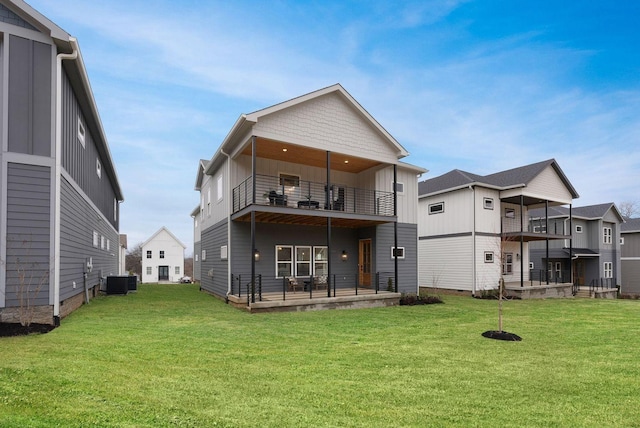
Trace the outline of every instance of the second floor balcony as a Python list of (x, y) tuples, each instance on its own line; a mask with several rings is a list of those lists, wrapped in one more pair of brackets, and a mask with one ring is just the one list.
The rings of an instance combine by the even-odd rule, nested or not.
[(394, 208), (394, 192), (357, 188), (339, 184), (331, 184), (301, 180), (296, 177), (289, 179), (264, 175), (255, 175), (255, 186), (253, 177), (249, 176), (233, 189), (232, 213), (236, 213), (251, 205), (268, 206), (306, 211), (300, 211), (301, 214), (310, 210), (322, 210), (371, 216), (395, 217)]
[(501, 221), (502, 235), (504, 239), (523, 237), (525, 241), (532, 241), (550, 239), (565, 239), (569, 238), (564, 222), (551, 221), (547, 222), (545, 218), (538, 218), (532, 219), (525, 217), (522, 221), (518, 218), (510, 217), (502, 217)]

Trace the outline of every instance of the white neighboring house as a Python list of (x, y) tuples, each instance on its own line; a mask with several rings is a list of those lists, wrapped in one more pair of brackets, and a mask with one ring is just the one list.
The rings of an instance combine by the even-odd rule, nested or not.
[(184, 251), (187, 247), (164, 226), (142, 244), (142, 283), (161, 282), (178, 282), (184, 275)]
[(118, 261), (119, 259), (118, 269), (119, 275), (128, 275), (128, 272), (126, 270), (126, 261), (127, 239), (127, 234), (119, 234), (119, 254)]
[(521, 288), (530, 284), (529, 243), (533, 241), (542, 241), (548, 248), (550, 240), (567, 240), (570, 248), (571, 235), (564, 229), (534, 229), (529, 220), (529, 209), (570, 205), (578, 194), (554, 159), (544, 161), (484, 176), (458, 170), (454, 170), (440, 176), (419, 183), (418, 227), (419, 271), (419, 286), (427, 288), (456, 290), (473, 294), (497, 288), (501, 275), (507, 285)]

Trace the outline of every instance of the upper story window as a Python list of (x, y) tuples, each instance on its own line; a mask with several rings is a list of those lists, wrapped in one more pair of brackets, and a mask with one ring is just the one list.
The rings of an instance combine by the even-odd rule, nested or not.
[(620, 237), (620, 245), (624, 245), (624, 237)]
[(117, 199), (114, 198), (113, 218), (115, 222), (116, 220), (117, 222), (117, 215), (118, 209), (117, 211), (118, 206), (117, 203)]
[(159, 253), (159, 258), (164, 259), (165, 257), (165, 252), (164, 250), (160, 250)]
[(221, 174), (217, 179), (217, 202), (220, 202), (223, 198), (223, 177)]
[(440, 202), (438, 203), (430, 204), (428, 208), (429, 210), (429, 215), (434, 214), (443, 213), (444, 211), (444, 202)]
[[(397, 194), (404, 194), (404, 183), (398, 182), (396, 182), (395, 185), (395, 190)], [(392, 184), (392, 189), (393, 187), (393, 182)]]
[(296, 175), (295, 175), (280, 173), (279, 176), (279, 184), (280, 186), (291, 187), (299, 187), (300, 185), (300, 177)]
[(85, 146), (85, 136), (86, 130), (85, 132), (85, 127), (81, 118), (81, 117), (78, 116), (77, 125), (77, 132), (78, 140), (81, 144), (84, 148)]
[(515, 218), (515, 209), (511, 208), (505, 208), (505, 217), (508, 218)]
[(613, 266), (612, 262), (604, 262), (603, 266), (604, 272), (604, 277), (607, 278), (612, 278), (613, 276)]
[(152, 257), (152, 252), (151, 250), (147, 250), (146, 253), (146, 257), (147, 259), (151, 259)]
[(580, 225), (576, 225), (575, 229), (576, 233), (583, 233), (583, 227)]
[(489, 198), (485, 197), (483, 200), (483, 203), (484, 209), (493, 210), (494, 208), (494, 202), (493, 198)]
[(608, 227), (604, 227), (603, 230), (603, 243), (606, 244), (611, 244), (612, 242), (612, 228)]
[(99, 244), (99, 235), (97, 231), (93, 231), (93, 246), (97, 248)]
[(405, 247), (391, 247), (391, 258), (394, 259), (395, 259), (397, 255), (398, 260), (399, 259), (405, 259)]

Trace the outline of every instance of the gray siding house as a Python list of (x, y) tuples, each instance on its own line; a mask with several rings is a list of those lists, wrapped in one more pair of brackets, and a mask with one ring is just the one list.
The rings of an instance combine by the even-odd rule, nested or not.
[(602, 288), (615, 288), (622, 280), (620, 241), (621, 226), (624, 220), (614, 203), (605, 203), (569, 209), (565, 207), (550, 207), (548, 213), (548, 224), (544, 221), (545, 211), (540, 209), (530, 211), (530, 226), (534, 229), (545, 230), (547, 227), (552, 230), (558, 229), (571, 230), (571, 248), (569, 240), (550, 241), (548, 249), (541, 243), (531, 243), (530, 248), (530, 270), (533, 277), (554, 282), (572, 279), (575, 285)]
[(119, 234), (119, 205), (123, 198), (108, 145), (92, 93), (77, 40), (21, 0), (0, 0), (0, 314), (0, 322), (19, 322), (24, 316), (26, 305), (35, 311), (26, 322), (56, 323), (90, 298), (106, 276), (118, 274)]
[(622, 280), (620, 281), (621, 287), (620, 294), (629, 295), (640, 295), (640, 218), (626, 218), (624, 223), (620, 225), (621, 231), (620, 236), (621, 262)]
[(240, 117), (209, 162), (199, 162), (195, 189), (200, 193), (200, 210), (194, 212), (200, 232), (200, 270), (201, 288), (234, 304), (256, 310), (267, 301), (292, 302), (297, 299), (296, 307), (322, 304), (326, 307), (361, 305), (364, 294), (369, 294), (372, 301), (386, 292), (398, 301), (398, 292), (417, 292), (417, 177), (427, 170), (399, 161), (409, 154), (341, 85), (337, 84)]

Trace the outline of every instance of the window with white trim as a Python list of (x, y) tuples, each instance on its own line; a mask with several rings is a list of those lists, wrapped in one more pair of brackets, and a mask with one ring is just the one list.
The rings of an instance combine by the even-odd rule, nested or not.
[(514, 219), (515, 217), (515, 209), (511, 208), (505, 208), (505, 216), (506, 218), (510, 218)]
[(444, 211), (444, 202), (440, 202), (438, 203), (430, 204), (428, 207), (428, 211), (429, 215), (441, 213), (445, 212)]
[(196, 254), (194, 256), (194, 261), (197, 262), (199, 261), (199, 256), (200, 255)]
[(620, 237), (620, 245), (624, 245), (624, 237)]
[(223, 197), (223, 177), (221, 174), (217, 179), (217, 202), (218, 202), (222, 201)]
[(513, 253), (505, 253), (504, 255), (503, 268), (503, 275), (512, 275), (513, 273)]
[(583, 226), (579, 225), (576, 225), (575, 229), (576, 233), (583, 233)]
[(175, 266), (175, 273), (176, 275), (180, 275), (180, 268), (179, 266)]
[(85, 133), (86, 135), (85, 127), (82, 120), (80, 116), (78, 116), (77, 121), (77, 137), (83, 148), (85, 147)]
[(117, 221), (117, 211), (118, 213), (117, 207), (118, 209), (117, 199), (114, 198), (114, 202), (113, 217), (114, 221)]
[(164, 259), (165, 257), (165, 252), (164, 250), (160, 250), (159, 253), (159, 257), (160, 259)]
[(533, 270), (534, 268), (534, 264), (533, 262), (529, 262), (529, 270)]
[(606, 244), (611, 244), (612, 242), (612, 228), (608, 227), (603, 227), (603, 243)]
[(99, 244), (99, 235), (97, 231), (93, 231), (93, 246), (97, 248)]
[(487, 263), (493, 263), (494, 261), (494, 253), (491, 251), (485, 251), (484, 254), (484, 262)]
[[(400, 182), (396, 182), (395, 185), (395, 190), (397, 194), (404, 194), (404, 183)], [(393, 188), (393, 182), (392, 184), (392, 190)]]
[(314, 256), (313, 259), (313, 263), (314, 275), (317, 276), (328, 275), (328, 247), (324, 246), (320, 246), (316, 247), (313, 247)]
[(494, 202), (493, 198), (490, 198), (486, 197), (484, 198), (483, 199), (483, 205), (484, 209), (493, 210), (494, 208)]
[(110, 239), (107, 239), (106, 242), (106, 250), (109, 251), (110, 251)]
[(391, 259), (395, 259), (396, 256), (396, 254), (398, 259), (404, 259), (405, 257), (405, 247), (393, 247), (392, 245), (391, 250)]
[(612, 262), (604, 262), (603, 266), (604, 270), (604, 278), (611, 278), (613, 277)]
[(228, 258), (228, 246), (226, 245), (224, 245), (220, 247), (220, 256), (221, 260), (227, 260)]
[(151, 250), (147, 250), (146, 253), (146, 257), (147, 259), (151, 259), (152, 257), (152, 252)]
[(100, 240), (100, 248), (104, 250), (105, 248), (105, 237), (101, 235)]
[(201, 259), (202, 261), (206, 261), (206, 250), (204, 249), (202, 250), (201, 251)]
[(295, 249), (295, 257), (296, 261), (295, 272), (295, 276), (311, 276), (311, 246), (297, 246)]
[(98, 159), (96, 159), (96, 173), (99, 178), (101, 178), (101, 173), (102, 169), (100, 160)]
[(146, 270), (147, 275), (151, 275), (152, 273), (152, 267), (147, 267)]
[(278, 245), (280, 246), (276, 246), (276, 277), (280, 278), (293, 276), (293, 246)]

